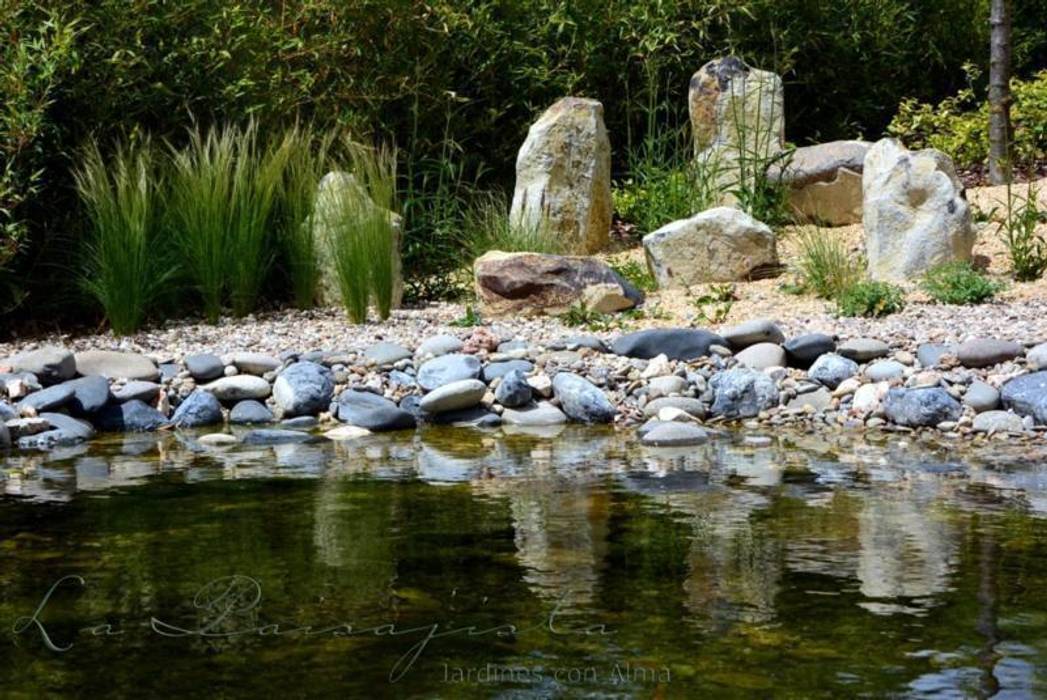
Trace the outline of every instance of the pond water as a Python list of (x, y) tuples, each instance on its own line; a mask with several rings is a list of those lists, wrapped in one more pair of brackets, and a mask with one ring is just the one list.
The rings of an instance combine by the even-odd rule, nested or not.
[(705, 447), (674, 451), (644, 449), (626, 434), (573, 428), (549, 435), (507, 435), (452, 428), (406, 436), (379, 435), (347, 443), (203, 450), (189, 435), (129, 436), (51, 454), (8, 458), (0, 506), (0, 696), (34, 698), (58, 694), (207, 697), (338, 696), (471, 698), (779, 696), (1026, 697), (1047, 691), (1047, 467), (1042, 454), (1004, 445), (965, 451), (901, 436), (861, 439), (777, 435), (772, 447), (747, 448), (735, 434), (724, 434)]

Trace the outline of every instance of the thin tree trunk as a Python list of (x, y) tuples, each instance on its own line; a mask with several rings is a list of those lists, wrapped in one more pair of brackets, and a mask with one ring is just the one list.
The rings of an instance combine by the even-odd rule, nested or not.
[(989, 96), (990, 112), (989, 135), (989, 179), (994, 184), (1004, 184), (1010, 180), (1011, 174), (1010, 144), (1011, 140), (1010, 108), (1011, 102), (1010, 88), (1012, 43), (1011, 38), (1011, 0), (992, 0), (990, 20), (991, 28), (991, 46)]

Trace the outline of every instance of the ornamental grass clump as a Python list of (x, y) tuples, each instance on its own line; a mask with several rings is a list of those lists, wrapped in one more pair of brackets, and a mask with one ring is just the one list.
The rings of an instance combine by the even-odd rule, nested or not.
[(252, 122), (243, 128), (232, 126), (201, 131), (198, 127), (191, 130), (187, 146), (181, 149), (171, 148), (171, 176), (166, 207), (171, 228), (183, 257), (186, 271), (202, 300), (206, 317), (212, 322), (217, 320), (227, 298), (235, 315), (245, 315), (254, 310), (274, 256), (269, 231), (271, 216), (279, 195), (287, 149), (263, 144), (258, 135), (257, 126)]
[(297, 125), (285, 132), (280, 148), (283, 152), (284, 169), (277, 208), (275, 229), (285, 273), (290, 282), (295, 306), (301, 309), (311, 308), (315, 305), (321, 276), (320, 260), (321, 246), (313, 230), (312, 223), (319, 184), (330, 165), (329, 158), (334, 134), (327, 134), (315, 139), (310, 130)]
[(808, 227), (799, 231), (797, 238), (800, 256), (796, 266), (796, 271), (804, 287), (823, 299), (833, 299), (859, 281), (863, 275), (863, 262), (860, 256), (853, 256), (841, 240), (814, 227)]
[(396, 200), (396, 152), (385, 147), (369, 148), (352, 144), (350, 148), (349, 165), (352, 173), (341, 173), (341, 181), (332, 186), (332, 202), (325, 221), (327, 240), (334, 262), (341, 297), (350, 320), (355, 323), (365, 322), (369, 303), (372, 297), (379, 317), (384, 320), (390, 316), (398, 275), (398, 235), (399, 217), (395, 214)]
[(86, 246), (86, 268), (82, 281), (83, 287), (102, 307), (113, 331), (119, 335), (131, 334), (141, 327), (153, 303), (158, 299), (171, 275), (171, 268), (165, 264), (158, 226), (161, 182), (152, 145), (146, 140), (134, 145), (118, 144), (109, 160), (104, 158), (97, 144), (91, 141), (84, 150), (80, 164), (74, 171), (76, 189), (85, 211), (89, 227)]
[(544, 221), (530, 222), (523, 218), (513, 219), (509, 214), (509, 205), (504, 193), (487, 193), (476, 197), (470, 208), (466, 210), (463, 220), (463, 245), (468, 251), (468, 257), (473, 260), (492, 250), (507, 252), (529, 252), (551, 254), (560, 254), (566, 251), (563, 242)]

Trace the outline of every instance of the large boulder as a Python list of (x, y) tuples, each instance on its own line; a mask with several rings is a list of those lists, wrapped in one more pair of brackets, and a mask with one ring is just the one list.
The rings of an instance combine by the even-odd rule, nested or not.
[(197, 388), (179, 405), (172, 416), (171, 422), (175, 427), (193, 428), (217, 424), (223, 421), (222, 407), (217, 398), (211, 393)]
[(516, 161), (516, 183), (510, 216), (513, 225), (534, 229), (543, 229), (563, 242), (569, 252), (594, 253), (607, 245), (612, 215), (610, 145), (603, 117), (603, 107), (599, 101), (567, 96), (555, 103), (530, 128)]
[(780, 182), (789, 187), (789, 200), (791, 209), (801, 219), (810, 222), (836, 226), (860, 223), (862, 219), (863, 203), (862, 183), (865, 157), (871, 145), (868, 141), (832, 141), (830, 142), (796, 149), (788, 160), (773, 164), (768, 170), (768, 179)]
[(643, 244), (649, 266), (660, 288), (685, 287), (698, 284), (749, 279), (756, 270), (776, 267), (778, 263), (775, 234), (770, 228), (740, 210), (728, 207), (718, 207), (698, 214), (691, 218), (673, 222), (644, 237)]
[[(377, 206), (351, 173), (336, 171), (325, 174), (318, 186), (313, 216), (309, 223), (320, 265), (319, 302), (328, 305), (341, 305), (341, 298), (334, 256), (331, 246), (336, 232), (340, 226), (347, 203), (356, 201), (372, 207)], [(402, 237), (402, 218), (391, 210), (385, 213), (391, 221), (394, 238), (392, 267), (394, 268), (393, 307), (398, 307), (402, 304), (403, 288), (400, 249)]]
[(717, 181), (725, 185), (737, 184), (739, 177), (739, 155), (744, 155), (747, 160), (772, 158), (784, 148), (784, 90), (781, 78), (774, 73), (752, 68), (738, 57), (731, 56), (709, 62), (692, 77), (689, 89), (689, 109), (697, 161), (713, 164)]
[(963, 187), (948, 156), (933, 149), (910, 152), (894, 139), (883, 139), (875, 144), (865, 156), (863, 178), (863, 213), (869, 274), (876, 280), (904, 281), (915, 279), (934, 266), (949, 262), (970, 260), (975, 236)]
[(957, 421), (963, 412), (959, 402), (943, 389), (936, 387), (909, 389), (896, 388), (889, 391), (883, 405), (887, 418), (896, 424), (909, 427), (931, 427), (943, 422)]
[(1047, 371), (1041, 371), (1016, 377), (1008, 381), (1001, 387), (1000, 392), (1003, 407), (1023, 416), (1030, 416), (1039, 424), (1047, 424)]
[(474, 275), (476, 292), (483, 305), (483, 312), (490, 316), (513, 315), (559, 315), (583, 301), (593, 301), (587, 291), (597, 287), (605, 299), (609, 287), (617, 291), (617, 305), (595, 309), (603, 313), (630, 308), (643, 301), (643, 294), (621, 277), (608, 266), (595, 258), (492, 251), (475, 260)]

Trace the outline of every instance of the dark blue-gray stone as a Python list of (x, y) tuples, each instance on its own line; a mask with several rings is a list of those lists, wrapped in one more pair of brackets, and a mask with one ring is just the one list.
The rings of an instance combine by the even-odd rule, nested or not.
[(274, 419), (272, 412), (261, 402), (253, 400), (245, 400), (239, 402), (234, 405), (230, 412), (229, 419), (230, 424), (242, 425), (271, 423)]
[(617, 412), (602, 390), (583, 378), (573, 373), (560, 372), (553, 379), (553, 391), (564, 413), (573, 420), (585, 423), (607, 423), (612, 422)]
[(170, 363), (159, 364), (158, 369), (161, 380), (170, 380), (175, 378), (180, 373), (181, 368), (178, 364)]
[(644, 359), (651, 359), (664, 353), (670, 360), (691, 360), (708, 355), (710, 346), (717, 345), (727, 347), (727, 343), (721, 336), (705, 330), (695, 329), (650, 329), (626, 334), (613, 341), (611, 348), (613, 353), (622, 356)]
[(821, 356), (813, 363), (808, 371), (809, 378), (831, 389), (836, 389), (843, 381), (858, 374), (859, 366), (855, 361), (834, 353), (828, 353)]
[(576, 350), (580, 348), (588, 348), (601, 353), (607, 353), (609, 350), (606, 344), (599, 338), (593, 335), (575, 335), (562, 338), (550, 343), (549, 350)]
[(1001, 387), (1000, 392), (1003, 407), (1023, 416), (1031, 416), (1039, 424), (1047, 424), (1047, 370), (1019, 376), (1008, 381)]
[(819, 333), (812, 333), (789, 339), (783, 344), (790, 366), (807, 369), (821, 356), (835, 351), (836, 345), (835, 339), (831, 336)]
[(399, 406), (402, 410), (406, 411), (415, 417), (416, 421), (421, 422), (431, 417), (422, 410), (421, 405), (422, 396), (412, 394), (404, 397), (399, 401)]
[(461, 427), (496, 427), (502, 424), (502, 420), (500, 416), (480, 406), (456, 410), (428, 416), (428, 421), (436, 425), (449, 425)]
[(6, 401), (0, 400), (0, 422), (17, 418), (19, 415), (15, 407)]
[(221, 403), (209, 392), (198, 389), (192, 392), (177, 408), (172, 418), (172, 422), (175, 426), (187, 428), (206, 426), (221, 423), (223, 419)]
[(494, 379), (505, 376), (511, 372), (518, 370), (525, 374), (527, 374), (534, 370), (534, 364), (528, 361), (518, 359), (501, 362), (490, 363), (483, 369), (482, 378), (484, 382), (489, 384)]
[(711, 411), (713, 415), (733, 419), (755, 417), (762, 411), (776, 407), (779, 402), (779, 394), (775, 382), (767, 374), (747, 368), (732, 368), (713, 377), (710, 384), (715, 396)]
[(63, 406), (71, 401), (74, 395), (74, 388), (64, 383), (46, 388), (28, 395), (19, 402), (19, 408), (32, 407), (36, 412), (49, 411)]
[(256, 446), (289, 444), (314, 442), (318, 439), (306, 432), (298, 430), (258, 429), (247, 432), (241, 439), (241, 444)]
[(168, 424), (167, 418), (157, 410), (140, 401), (134, 400), (120, 404), (109, 404), (96, 414), (93, 418), (94, 425), (99, 429), (104, 431), (143, 432), (154, 431)]
[(473, 355), (453, 353), (436, 357), (423, 363), (418, 371), (416, 379), (418, 384), (427, 392), (453, 382), (468, 379), (477, 379), (481, 373), (481, 362)]
[(330, 405), (334, 392), (334, 382), (331, 370), (315, 362), (303, 361), (291, 365), (280, 373), (273, 385), (273, 396), (278, 405), (283, 409), (284, 415), (289, 417), (318, 414)]
[(374, 431), (396, 430), (412, 428), (416, 425), (415, 417), (407, 411), (402, 409), (389, 399), (369, 392), (350, 389), (340, 393), (337, 402), (337, 418), (343, 422)]
[(495, 392), (495, 398), (498, 403), (507, 408), (514, 408), (526, 405), (531, 401), (533, 393), (531, 386), (527, 382), (524, 372), (516, 369), (503, 376)]
[(889, 391), (884, 402), (885, 414), (890, 421), (896, 424), (909, 427), (930, 427), (946, 421), (957, 421), (963, 412), (959, 402), (943, 389), (934, 386), (926, 388), (906, 389), (896, 388)]
[(88, 422), (65, 414), (55, 413), (43, 413), (38, 416), (51, 424), (51, 429), (39, 434), (21, 437), (18, 441), (18, 446), (22, 449), (48, 450), (81, 443), (94, 436), (95, 430)]
[(207, 381), (221, 377), (224, 373), (225, 366), (220, 357), (213, 354), (207, 353), (188, 355), (184, 360), (186, 368), (194, 379), (198, 381)]
[(108, 403), (111, 396), (109, 383), (107, 379), (98, 375), (71, 380), (62, 384), (73, 389), (73, 396), (68, 403), (68, 409), (73, 415), (86, 416), (95, 413)]
[(314, 416), (299, 416), (280, 421), (279, 425), (283, 428), (299, 430), (315, 428), (319, 423), (319, 420)]

